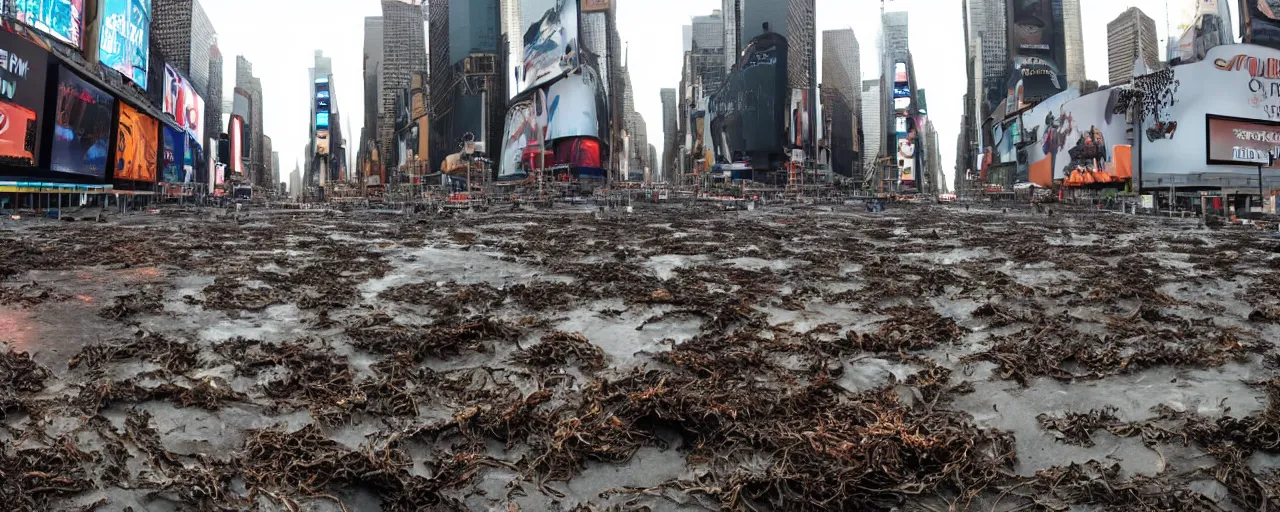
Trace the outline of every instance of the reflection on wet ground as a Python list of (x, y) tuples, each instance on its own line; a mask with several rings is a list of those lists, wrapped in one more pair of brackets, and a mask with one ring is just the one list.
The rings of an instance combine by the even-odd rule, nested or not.
[(96, 224), (0, 224), (0, 339), (9, 349), (0, 362), (0, 498), (10, 509), (297, 510), (1001, 510), (1256, 510), (1279, 498), (1280, 356), (1280, 242), (1248, 231), (1212, 231), (1170, 221), (1057, 212), (1054, 217), (911, 206), (875, 216), (848, 206), (738, 212), (661, 208), (597, 215), (532, 212), (414, 218), (367, 214), (250, 214), (242, 220), (165, 214)]

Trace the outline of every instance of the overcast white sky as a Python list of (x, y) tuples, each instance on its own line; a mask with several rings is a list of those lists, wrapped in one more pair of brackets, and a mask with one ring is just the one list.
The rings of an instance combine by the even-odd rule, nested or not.
[[(342, 116), (344, 133), (351, 144), (358, 138), (363, 118), (362, 84), (363, 18), (381, 15), (380, 0), (201, 0), (219, 35), (219, 45), (225, 59), (224, 97), (230, 97), (234, 85), (235, 55), (243, 55), (253, 63), (255, 73), (263, 81), (265, 130), (281, 156), (282, 176), (287, 176), (296, 161), (301, 161), (309, 124), (309, 89), (307, 69), (313, 66), (315, 49), (334, 59), (336, 105)], [(614, 0), (618, 8), (618, 26), (621, 37), (629, 46), (636, 109), (646, 120), (650, 142), (662, 152), (660, 89), (679, 85), (682, 49), (681, 27), (693, 16), (707, 14), (721, 6), (720, 0)], [(964, 92), (964, 51), (961, 0), (887, 0), (887, 9), (909, 12), (911, 44), (920, 87), (927, 90), (931, 118), (938, 131), (944, 170), (951, 176)], [(1130, 6), (1137, 6), (1156, 20), (1162, 50), (1166, 36), (1166, 3), (1170, 9), (1169, 24), (1176, 25), (1178, 10), (1196, 0), (1081, 0), (1087, 78), (1107, 84), (1106, 24)], [(817, 0), (818, 73), (821, 69), (821, 30), (853, 28), (861, 46), (863, 79), (878, 77), (877, 48), (880, 2), (876, 0)], [(1231, 3), (1235, 30), (1235, 0), (1219, 0)]]

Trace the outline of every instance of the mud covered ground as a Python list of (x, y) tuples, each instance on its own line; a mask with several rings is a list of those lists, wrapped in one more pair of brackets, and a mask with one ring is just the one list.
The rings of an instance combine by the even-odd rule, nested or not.
[(1280, 500), (1280, 350), (1280, 241), (1252, 230), (1205, 230), (1179, 221), (1080, 213), (1051, 216), (914, 206), (873, 215), (847, 207), (731, 212), (674, 208), (605, 215), (579, 209), (418, 219), (366, 214), (253, 213), (236, 220), (169, 213), (97, 223), (8, 222), (0, 229), (0, 476), (0, 503), (14, 510), (761, 510), (1262, 510)]

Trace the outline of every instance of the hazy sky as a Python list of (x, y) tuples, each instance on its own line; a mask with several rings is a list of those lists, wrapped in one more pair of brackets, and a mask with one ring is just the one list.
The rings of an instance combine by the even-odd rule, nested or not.
[[(314, 51), (320, 50), (333, 59), (335, 99), (350, 148), (357, 141), (363, 120), (363, 91), (362, 68), (364, 17), (381, 15), (380, 0), (202, 0), (219, 36), (219, 45), (225, 59), (224, 97), (229, 99), (234, 85), (235, 55), (243, 55), (251, 61), (264, 89), (265, 133), (273, 139), (273, 149), (281, 154), (282, 177), (286, 178), (297, 160), (301, 162), (309, 128), (309, 88), (307, 70), (314, 65)], [(681, 27), (696, 15), (708, 14), (721, 6), (720, 0), (613, 0), (617, 6), (620, 37), (628, 44), (636, 109), (645, 119), (650, 142), (661, 152), (663, 139), (660, 88), (678, 87), (682, 61)], [(950, 177), (954, 167), (955, 149), (965, 88), (964, 51), (961, 0), (887, 0), (887, 9), (907, 11), (918, 86), (927, 90), (931, 118), (938, 131), (943, 168)], [(1087, 78), (1107, 84), (1106, 24), (1130, 6), (1137, 6), (1157, 21), (1162, 58), (1166, 29), (1166, 3), (1171, 11), (1169, 24), (1176, 26), (1178, 10), (1197, 0), (1081, 0)], [(863, 80), (878, 77), (877, 44), (880, 4), (877, 0), (816, 0), (819, 75), (821, 71), (821, 30), (853, 28), (861, 47)], [(1219, 0), (1231, 3), (1235, 30), (1235, 0)]]

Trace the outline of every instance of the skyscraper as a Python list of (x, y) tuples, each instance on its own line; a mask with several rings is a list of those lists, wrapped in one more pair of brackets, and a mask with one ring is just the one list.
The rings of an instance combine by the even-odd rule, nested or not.
[(262, 152), (264, 156), (263, 170), (264, 174), (263, 182), (264, 186), (274, 186), (280, 182), (273, 164), (273, 156), (276, 154), (273, 149), (271, 137), (264, 135), (263, 138)]
[[(224, 63), (223, 58), (216, 45), (210, 47), (208, 94), (206, 98), (206, 112), (204, 126), (204, 140), (217, 140), (219, 134), (223, 133), (222, 117), (223, 113), (222, 103), (223, 85), (223, 69)], [(206, 151), (212, 150), (206, 147)]]
[(874, 169), (875, 161), (884, 145), (882, 138), (881, 110), (882, 104), (880, 84), (879, 79), (861, 81), (861, 110), (864, 116), (862, 123), (864, 130), (864, 151), (862, 155), (862, 167), (859, 171), (858, 176), (868, 169)]
[(742, 49), (752, 39), (764, 33), (764, 24), (768, 22), (769, 30), (786, 38), (788, 42), (788, 87), (795, 89), (816, 89), (816, 55), (815, 0), (742, 0), (742, 20), (739, 39)]
[(1112, 86), (1130, 83), (1136, 63), (1141, 58), (1148, 68), (1153, 68), (1159, 61), (1159, 50), (1155, 22), (1138, 8), (1132, 6), (1107, 25), (1108, 37), (1109, 82)]
[[(392, 165), (390, 157), (395, 140), (396, 93), (410, 88), (412, 74), (425, 72), (429, 69), (424, 25), (424, 0), (382, 0), (383, 57), (381, 78), (382, 82), (379, 115), (376, 136), (382, 161), (386, 165)], [(447, 32), (443, 36), (448, 39)]]
[[(523, 62), (524, 55), (523, 38), (521, 0), (502, 0), (502, 9), (503, 17), (502, 21), (503, 31), (506, 35), (509, 61), (514, 63)], [(514, 95), (515, 89), (515, 83), (514, 76), (508, 76), (508, 98)]]
[(724, 42), (722, 46), (724, 50), (726, 74), (735, 65), (742, 50), (742, 45), (738, 35), (741, 29), (742, 11), (742, 4), (744, 0), (722, 0), (722, 7), (721, 11), (723, 26), (723, 34)]
[(822, 95), (824, 117), (831, 119), (830, 132), (826, 134), (831, 154), (831, 171), (856, 180), (860, 177), (861, 144), (860, 133), (862, 129), (860, 120), (862, 85), (860, 68), (859, 44), (852, 29), (823, 31)]
[(377, 136), (382, 102), (383, 88), (383, 19), (379, 17), (366, 17), (364, 25), (363, 69), (364, 126), (360, 148), (363, 152), (369, 147), (369, 143), (381, 139)]
[(663, 127), (664, 137), (661, 167), (665, 182), (674, 182), (676, 178), (674, 170), (677, 141), (678, 121), (677, 94), (676, 89), (663, 87), (660, 91), (663, 113)]
[(694, 76), (702, 80), (704, 94), (708, 94), (718, 89), (725, 79), (726, 73), (722, 64), (724, 60), (724, 49), (723, 24), (720, 10), (714, 10), (710, 16), (693, 16), (690, 28), (690, 47)]
[(494, 154), (500, 151), (507, 98), (507, 46), (501, 43), (502, 15), (498, 0), (429, 0), (429, 43), (430, 63), (429, 86), (429, 169), (438, 169), (448, 155), (460, 152), (467, 141), (474, 140), (478, 151)]
[(1086, 79), (1081, 16), (1080, 0), (1057, 0), (1062, 2), (1062, 12), (1065, 47), (1065, 68), (1068, 84), (1078, 87), (1082, 86)]
[[(915, 86), (909, 42), (909, 18), (907, 12), (885, 12), (882, 16), (882, 32), (883, 36), (881, 62), (882, 67), (881, 76), (881, 130), (883, 145), (879, 150), (883, 156), (897, 155), (897, 120), (899, 111), (905, 116), (910, 109), (899, 109), (894, 106), (896, 91), (895, 85), (898, 81), (897, 64), (903, 64), (906, 69), (906, 83), (904, 84), (909, 96)], [(885, 179), (896, 180), (892, 176)]]
[(159, 50), (169, 65), (188, 77), (196, 91), (208, 101), (209, 95), (210, 50), (215, 44), (216, 34), (212, 24), (198, 0), (154, 0), (152, 7), (151, 32), (151, 46)]
[(242, 99), (236, 99), (237, 103), (243, 101), (243, 106), (237, 110), (233, 108), (233, 115), (240, 115), (244, 124), (242, 128), (241, 163), (244, 174), (252, 182), (256, 182), (257, 177), (252, 167), (254, 153), (261, 151), (260, 141), (252, 137), (252, 127), (260, 121), (256, 116), (257, 110), (253, 105), (256, 101), (254, 91), (254, 83), (256, 79), (253, 75), (251, 63), (241, 55), (237, 55), (236, 60), (235, 88), (237, 93)]

